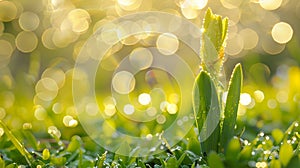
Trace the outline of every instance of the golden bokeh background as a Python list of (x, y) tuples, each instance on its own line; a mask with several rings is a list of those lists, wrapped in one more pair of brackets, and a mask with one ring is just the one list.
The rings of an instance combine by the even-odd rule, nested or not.
[[(80, 51), (85, 42), (100, 26), (106, 25), (107, 33), (103, 33), (101, 38), (108, 43), (118, 40), (118, 37), (108, 30), (114, 29), (115, 25), (106, 24), (115, 19), (129, 14), (146, 11), (159, 11), (169, 13), (186, 18), (201, 28), (205, 11), (209, 6), (215, 13), (229, 18), (228, 36), (225, 49), (227, 70), (236, 62), (251, 60), (246, 70), (255, 74), (263, 72), (267, 76), (274, 74), (277, 68), (277, 73), (286, 72), (289, 66), (297, 66), (289, 73), (299, 74), (300, 52), (299, 36), (300, 24), (300, 1), (294, 0), (88, 0), (0, 0), (0, 119), (5, 119), (13, 128), (47, 129), (55, 132), (59, 132), (50, 118), (54, 116), (58, 117), (61, 126), (72, 128), (78, 126), (77, 114), (72, 102), (72, 81), (73, 67)], [(178, 50), (179, 40), (171, 34), (166, 33), (159, 35), (156, 45), (160, 51), (166, 55), (170, 55)], [(254, 107), (254, 100), (258, 103), (264, 101), (264, 91), (254, 89), (249, 86), (253, 92), (242, 94), (241, 103), (244, 107), (240, 110), (239, 115), (245, 115), (245, 109)], [(115, 45), (110, 51), (111, 55), (125, 46), (134, 45), (140, 41), (147, 44), (154, 41), (146, 34), (128, 37)], [(147, 49), (140, 48), (135, 50), (129, 57), (131, 61), (139, 63), (137, 68), (146, 69), (151, 63), (151, 59), (144, 62), (133, 55), (138, 52), (146, 55), (151, 55)], [(275, 99), (270, 99), (267, 104), (270, 109), (275, 108), (278, 103), (286, 102), (289, 98), (284, 91), (279, 90)], [(107, 116), (113, 116), (115, 112), (115, 101), (107, 97), (104, 102), (104, 111)], [(118, 62), (111, 58), (107, 63), (101, 64), (104, 69), (114, 69)], [(177, 107), (173, 102), (165, 107), (170, 114), (176, 113)], [(268, 80), (274, 85), (278, 84), (281, 79), (280, 75)], [(150, 95), (144, 94), (140, 97), (140, 102), (147, 104)], [(124, 88), (117, 83), (112, 85), (122, 92)], [(92, 114), (95, 105), (91, 104), (88, 108)], [(132, 32), (140, 28), (132, 23)], [(160, 116), (156, 122), (164, 122), (164, 116)], [(124, 107), (130, 113), (131, 105)], [(78, 81), (84, 79), (86, 75), (82, 74)], [(172, 95), (169, 100), (179, 99)], [(125, 75), (120, 78), (131, 78)], [(149, 114), (157, 112), (149, 110)], [(278, 67), (285, 62), (286, 65)], [(263, 63), (257, 63), (258, 59)], [(294, 79), (299, 83), (299, 79)], [(299, 100), (299, 95), (295, 99)]]

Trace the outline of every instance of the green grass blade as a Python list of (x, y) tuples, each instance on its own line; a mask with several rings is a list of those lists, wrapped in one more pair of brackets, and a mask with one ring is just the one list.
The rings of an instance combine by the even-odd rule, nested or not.
[(32, 156), (26, 149), (19, 141), (11, 132), (8, 128), (2, 121), (1, 119), (0, 121), (0, 127), (2, 127), (4, 131), (7, 136), (11, 141), (13, 144), (17, 149), (25, 158), (27, 162), (30, 166), (35, 162), (34, 158)]
[(166, 162), (166, 168), (172, 168), (180, 166), (178, 165), (177, 164), (177, 159), (174, 157), (176, 156), (172, 156), (168, 158)]
[(235, 138), (231, 139), (229, 143), (225, 154), (226, 162), (231, 167), (233, 167), (237, 165), (238, 164), (239, 154), (241, 151), (241, 147), (240, 142), (238, 138)]
[(22, 133), (22, 135), (26, 138), (28, 142), (34, 150), (38, 150), (38, 143), (32, 132), (28, 130), (23, 130)]
[(208, 164), (210, 168), (224, 168), (224, 166), (220, 157), (216, 152), (211, 152), (208, 157)]
[(193, 137), (189, 139), (187, 146), (187, 150), (191, 151), (195, 154), (199, 155), (200, 157), (201, 153), (201, 148), (200, 143), (197, 138)]
[(239, 104), (241, 88), (242, 88), (242, 77), (243, 79), (242, 72), (242, 68), (240, 64), (236, 65), (233, 71), (229, 84), (229, 86), (227, 98), (224, 113), (224, 118), (225, 116), (223, 123), (221, 141), (221, 147), (226, 150), (226, 147), (229, 141), (230, 141), (234, 134), (234, 128), (236, 121), (237, 113)]
[(177, 161), (177, 165), (181, 165), (187, 154), (188, 153), (183, 153)]
[(98, 159), (97, 168), (102, 168), (104, 165), (104, 163), (106, 159), (107, 151), (106, 151), (101, 155), (103, 156), (98, 156)]
[(219, 130), (220, 110), (218, 98), (215, 86), (210, 76), (203, 70), (196, 79), (195, 87), (194, 104), (196, 122), (200, 137), (201, 145), (202, 152), (208, 153), (213, 150), (218, 152)]
[(2, 159), (0, 155), (0, 168), (4, 168), (5, 167), (5, 163), (3, 159)]
[(79, 149), (80, 149), (82, 142), (81, 138), (79, 136), (75, 135), (71, 138), (71, 140), (66, 150), (67, 152), (71, 152), (72, 153)]
[(279, 153), (279, 159), (283, 166), (287, 166), (291, 159), (292, 159), (293, 155), (293, 149), (292, 145), (286, 142), (285, 142), (281, 145)]

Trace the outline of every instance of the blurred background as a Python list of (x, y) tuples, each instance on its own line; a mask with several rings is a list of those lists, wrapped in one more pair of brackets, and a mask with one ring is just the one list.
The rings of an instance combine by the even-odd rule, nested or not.
[[(0, 119), (4, 121), (13, 129), (31, 129), (42, 137), (47, 136), (47, 132), (54, 131), (58, 137), (68, 138), (74, 134), (84, 134), (77, 117), (72, 98), (72, 75), (75, 62), (82, 47), (88, 38), (102, 25), (122, 16), (143, 11), (158, 11), (170, 13), (187, 19), (201, 28), (205, 12), (208, 7), (215, 13), (229, 18), (228, 36), (225, 52), (226, 56), (224, 65), (225, 73), (228, 79), (235, 63), (241, 62), (244, 68), (244, 86), (238, 115), (240, 123), (246, 127), (245, 137), (251, 139), (260, 131), (269, 132), (275, 128), (286, 129), (292, 121), (299, 120), (300, 108), (300, 43), (300, 2), (295, 0), (162, 0), (64, 0), (0, 0)], [(104, 105), (100, 105), (109, 117), (115, 114), (114, 100), (108, 97), (102, 97)], [(137, 43), (142, 40), (138, 38), (131, 38), (121, 42), (112, 49), (116, 52)], [(169, 100), (174, 102), (168, 111), (171, 115), (178, 110), (176, 105), (179, 101), (176, 94), (169, 94)], [(103, 68), (109, 69), (117, 65), (113, 60), (104, 64)], [(157, 117), (158, 124), (163, 123), (168, 119), (168, 115)], [(153, 73), (164, 78), (163, 72), (154, 72)], [(95, 108), (91, 104), (90, 111)], [(167, 107), (162, 106), (162, 111)]]

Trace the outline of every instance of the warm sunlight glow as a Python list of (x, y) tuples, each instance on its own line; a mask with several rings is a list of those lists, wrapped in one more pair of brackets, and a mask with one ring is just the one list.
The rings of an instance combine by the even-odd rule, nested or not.
[(143, 93), (139, 95), (138, 100), (141, 105), (149, 105), (151, 102), (151, 96), (150, 95), (146, 93)]
[(250, 95), (247, 93), (242, 93), (240, 97), (240, 102), (242, 105), (247, 106), (251, 103), (252, 99)]
[(282, 0), (260, 0), (259, 3), (261, 6), (263, 8), (267, 10), (274, 10), (280, 7), (282, 3)]
[(265, 97), (263, 92), (259, 90), (256, 90), (254, 93), (254, 97), (257, 102), (261, 103), (263, 101)]

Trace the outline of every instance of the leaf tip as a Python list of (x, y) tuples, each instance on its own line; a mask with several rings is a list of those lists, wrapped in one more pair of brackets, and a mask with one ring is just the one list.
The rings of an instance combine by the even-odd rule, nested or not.
[(242, 77), (242, 67), (241, 63), (239, 63), (235, 65), (233, 72), (236, 73), (240, 73)]

